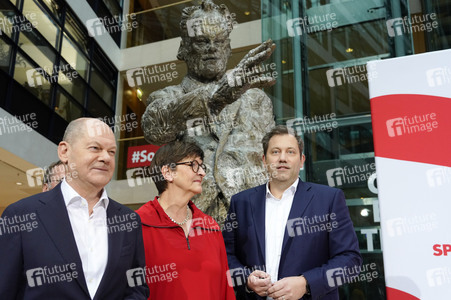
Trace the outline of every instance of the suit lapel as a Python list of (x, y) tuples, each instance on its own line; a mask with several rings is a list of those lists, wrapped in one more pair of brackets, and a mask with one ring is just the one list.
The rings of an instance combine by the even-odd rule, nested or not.
[(85, 280), (82, 264), (78, 251), (72, 228), (61, 190), (61, 184), (52, 190), (43, 194), (39, 201), (44, 205), (37, 209), (37, 214), (43, 226), (66, 263), (75, 263), (78, 276), (77, 276), (76, 280), (89, 297), (89, 294)]
[(120, 259), (121, 249), (124, 232), (122, 231), (116, 231), (110, 230), (110, 226), (115, 225), (117, 226), (119, 224), (110, 224), (109, 220), (115, 220), (114, 216), (119, 216), (120, 214), (121, 206), (116, 204), (112, 199), (109, 199), (109, 204), (107, 210), (108, 241), (108, 256), (107, 265), (101, 281), (98, 288), (96, 293), (94, 299), (101, 299), (103, 290), (109, 286), (111, 276), (118, 276), (121, 274), (115, 274), (115, 270)]
[(252, 213), (253, 221), (255, 225), (257, 240), (263, 260), (263, 264), (265, 264), (265, 219), (265, 215), (266, 199), (265, 195), (266, 189), (266, 184), (255, 188), (255, 196), (250, 196), (250, 200), (252, 209)]
[[(298, 188), (297, 186), (296, 192), (294, 196), (293, 203), (289, 214), (288, 221), (303, 216), (305, 210), (313, 198), (313, 194), (309, 191), (311, 187), (310, 185), (304, 182), (299, 179)], [(281, 261), (285, 256), (288, 250), (292, 240), (292, 237), (289, 237), (286, 225), (285, 230), (282, 248), (281, 257)], [(283, 264), (281, 262), (280, 266)]]

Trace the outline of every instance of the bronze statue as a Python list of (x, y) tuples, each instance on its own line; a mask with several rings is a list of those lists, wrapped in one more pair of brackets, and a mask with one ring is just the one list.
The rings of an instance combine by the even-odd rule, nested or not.
[(189, 71), (180, 85), (170, 86), (152, 93), (147, 100), (147, 107), (142, 119), (142, 126), (146, 140), (150, 143), (160, 145), (176, 139), (194, 141), (206, 152), (204, 162), (207, 167), (207, 174), (203, 181), (203, 192), (194, 199), (197, 206), (206, 213), (211, 215), (221, 224), (228, 209), (231, 196), (238, 192), (259, 185), (267, 179), (262, 162), (261, 138), (274, 126), (273, 108), (271, 100), (260, 88), (274, 85), (276, 74), (268, 72), (268, 67), (263, 66), (262, 62), (269, 58), (276, 46), (270, 39), (249, 52), (234, 69), (226, 72), (226, 65), (231, 52), (229, 35), (233, 26), (233, 21), (230, 13), (224, 5), (219, 6), (207, 0), (199, 6), (186, 7), (183, 11), (180, 25), (182, 38), (177, 58), (186, 62)]

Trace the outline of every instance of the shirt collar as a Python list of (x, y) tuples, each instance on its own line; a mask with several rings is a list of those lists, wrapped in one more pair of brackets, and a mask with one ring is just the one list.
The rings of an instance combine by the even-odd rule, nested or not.
[[(61, 185), (61, 189), (65, 203), (66, 207), (70, 205), (72, 203), (78, 200), (85, 199), (79, 195), (67, 182), (65, 178), (62, 181)], [(94, 208), (96, 207), (103, 206), (106, 210), (107, 208), (109, 203), (109, 199), (106, 191), (104, 187), (101, 196), (99, 200), (95, 205)]]
[[(290, 191), (292, 195), (294, 195), (297, 189), (299, 181), (299, 178), (297, 178), (295, 182), (289, 187), (284, 191), (284, 193), (285, 195), (285, 192)], [(266, 195), (267, 199), (269, 197), (279, 200), (281, 200), (282, 199), (278, 199), (272, 195), (272, 194), (269, 187), (269, 183), (270, 182), (266, 183)]]

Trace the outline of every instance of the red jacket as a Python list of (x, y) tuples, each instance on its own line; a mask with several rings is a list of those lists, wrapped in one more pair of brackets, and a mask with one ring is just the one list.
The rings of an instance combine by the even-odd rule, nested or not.
[(188, 238), (187, 239), (182, 228), (171, 221), (160, 205), (157, 197), (152, 201), (150, 201), (141, 207), (137, 212), (141, 217), (146, 260), (146, 280), (150, 289), (150, 300), (174, 300), (178, 299), (209, 300), (236, 299), (229, 278), (226, 251), (220, 228), (213, 218), (203, 213), (190, 201), (189, 206), (192, 212), (193, 220)]

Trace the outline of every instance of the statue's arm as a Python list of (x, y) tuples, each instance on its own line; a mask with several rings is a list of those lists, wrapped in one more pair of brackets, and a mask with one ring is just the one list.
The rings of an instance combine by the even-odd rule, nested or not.
[(142, 118), (142, 127), (146, 140), (152, 144), (159, 145), (167, 143), (176, 139), (177, 135), (181, 132), (185, 131), (187, 127), (187, 120), (202, 117), (209, 114), (208, 102), (211, 97), (211, 89), (207, 88), (199, 88), (185, 94), (180, 86), (173, 86), (155, 92), (150, 95), (147, 101), (147, 106)]

